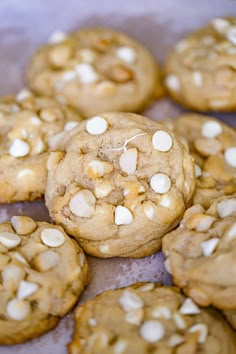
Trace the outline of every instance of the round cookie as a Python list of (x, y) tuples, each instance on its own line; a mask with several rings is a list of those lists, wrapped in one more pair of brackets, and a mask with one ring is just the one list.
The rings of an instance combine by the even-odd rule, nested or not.
[(166, 73), (165, 84), (172, 98), (181, 104), (197, 111), (234, 111), (236, 108), (236, 46), (236, 18), (214, 18), (207, 26), (187, 35), (184, 39), (177, 43), (168, 56), (166, 63)]
[(151, 254), (160, 249), (162, 236), (177, 225), (191, 199), (195, 186), (194, 165), (187, 146), (182, 144), (175, 136), (161, 125), (144, 117), (129, 113), (107, 113), (84, 121), (76, 128), (77, 132), (66, 146), (66, 152), (52, 152), (48, 160), (48, 178), (45, 196), (48, 209), (53, 220), (58, 224), (63, 225), (67, 232), (75, 237), (86, 252), (99, 257), (143, 257)]
[(163, 251), (166, 258), (165, 264), (167, 269), (173, 276), (173, 282), (181, 288), (189, 296), (197, 303), (202, 306), (207, 306), (212, 305), (221, 310), (236, 311), (236, 300), (235, 296), (236, 286), (236, 270), (235, 266), (236, 248), (236, 194), (233, 196), (220, 198), (214, 201), (208, 210), (204, 210), (202, 206), (196, 204), (186, 211), (179, 227), (175, 230), (166, 235), (163, 239)]
[(197, 114), (185, 114), (174, 120), (161, 122), (170, 129), (171, 127), (176, 134), (185, 138), (188, 142), (190, 151), (195, 159), (196, 185), (196, 189), (193, 200), (193, 204), (200, 204), (206, 208), (210, 206), (213, 199), (226, 195), (231, 195), (236, 192), (236, 130), (233, 128), (214, 118)]
[(89, 117), (107, 111), (141, 111), (154, 99), (162, 94), (162, 90), (159, 67), (150, 53), (138, 42), (122, 33), (106, 28), (87, 28), (68, 34), (59, 32), (53, 33), (48, 44), (42, 46), (33, 57), (28, 69), (28, 85), (37, 93), (49, 96), (54, 96), (59, 100), (68, 103), (81, 111), (84, 116)]
[(21, 201), (29, 201), (37, 199), (43, 196), (45, 189), (47, 173), (46, 167), (46, 163), (49, 151), (63, 148), (63, 142), (70, 129), (79, 123), (81, 117), (78, 112), (71, 108), (60, 104), (53, 99), (36, 96), (27, 90), (22, 90), (15, 96), (9, 96), (0, 98), (0, 127), (1, 131), (0, 136), (0, 203), (7, 203)]
[(0, 344), (10, 344), (22, 342), (46, 332), (55, 326), (61, 317), (65, 315), (73, 307), (88, 281), (88, 265), (83, 252), (76, 242), (66, 235), (62, 228), (45, 222), (36, 222), (29, 217), (19, 216), (13, 216), (10, 222), (0, 223), (0, 269), (1, 273), (0, 286)]
[(189, 298), (185, 298), (176, 287), (162, 286), (151, 283), (139, 283), (129, 287), (107, 291), (97, 296), (76, 309), (75, 314), (75, 328), (72, 342), (67, 346), (70, 354), (100, 353), (111, 354), (146, 354), (150, 353), (157, 354), (188, 354), (192, 353), (213, 354), (235, 354), (236, 342), (234, 333), (227, 323), (219, 313), (212, 309), (201, 309)]

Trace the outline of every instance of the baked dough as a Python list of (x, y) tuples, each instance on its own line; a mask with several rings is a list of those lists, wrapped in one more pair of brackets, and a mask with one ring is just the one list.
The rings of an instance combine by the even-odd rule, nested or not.
[(66, 152), (52, 152), (48, 160), (48, 178), (45, 197), (47, 206), (52, 219), (58, 224), (63, 225), (67, 232), (75, 237), (86, 252), (99, 257), (143, 257), (151, 254), (160, 249), (162, 236), (177, 225), (185, 210), (191, 201), (195, 185), (194, 165), (186, 144), (182, 144), (175, 136), (161, 125), (144, 117), (129, 113), (105, 113), (82, 122), (75, 130), (77, 131), (66, 146)]
[(231, 195), (236, 193), (236, 130), (219, 120), (211, 117), (198, 114), (188, 113), (173, 120), (163, 121), (161, 122), (168, 128), (173, 130), (177, 135), (182, 137), (188, 142), (189, 148), (195, 160), (196, 185), (196, 189), (193, 200), (193, 204), (200, 204), (207, 209), (210, 206), (213, 199), (223, 196)]
[(236, 107), (236, 18), (213, 18), (207, 26), (186, 35), (186, 37), (176, 44), (170, 53), (166, 61), (166, 75), (165, 84), (172, 98), (181, 104), (197, 111), (235, 111)]
[(165, 236), (163, 240), (163, 251), (166, 258), (165, 264), (168, 271), (172, 274), (174, 283), (182, 289), (184, 293), (191, 297), (195, 302), (202, 306), (207, 306), (212, 305), (220, 310), (233, 311), (230, 316), (235, 315), (236, 305), (235, 290), (236, 292), (236, 270), (235, 266), (236, 248), (236, 195), (233, 196), (220, 198), (214, 201), (209, 209), (205, 211), (202, 206), (196, 204), (186, 211), (179, 227)]
[(143, 110), (151, 101), (162, 94), (162, 87), (159, 68), (154, 58), (140, 43), (122, 33), (106, 28), (87, 28), (68, 34), (55, 32), (50, 39), (50, 43), (42, 46), (33, 57), (28, 69), (28, 85), (37, 93), (49, 96), (54, 96), (59, 100), (68, 103), (81, 111), (84, 116), (89, 117), (107, 111), (127, 111), (134, 112)]
[(61, 317), (65, 315), (73, 307), (88, 281), (88, 267), (86, 259), (82, 250), (74, 240), (68, 237), (62, 228), (45, 222), (35, 222), (32, 218), (21, 216), (13, 216), (10, 222), (0, 223), (0, 270), (1, 274), (0, 285), (0, 344), (9, 344), (20, 343), (46, 332), (55, 327)]
[(0, 102), (0, 203), (8, 203), (20, 201), (30, 201), (41, 198), (44, 194), (47, 176), (46, 163), (49, 151), (57, 149), (63, 149), (63, 142), (70, 129), (71, 129), (80, 122), (81, 118), (77, 111), (69, 107), (60, 104), (53, 99), (36, 96), (27, 90), (22, 90), (15, 96), (1, 97)]
[(235, 334), (220, 314), (212, 309), (201, 309), (189, 298), (185, 298), (176, 287), (161, 286), (153, 283), (140, 283), (126, 288), (104, 292), (76, 309), (75, 314), (75, 328), (72, 342), (68, 346), (69, 354), (115, 354), (150, 354), (191, 354), (197, 353), (208, 354), (234, 354), (236, 346)]

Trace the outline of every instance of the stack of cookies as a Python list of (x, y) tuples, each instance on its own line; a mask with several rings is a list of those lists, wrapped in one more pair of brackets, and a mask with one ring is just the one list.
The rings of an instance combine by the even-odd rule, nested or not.
[[(125, 288), (105, 292), (75, 309), (75, 326), (73, 340), (67, 347), (70, 354), (106, 354), (162, 353), (190, 354), (194, 353), (231, 354), (236, 353), (236, 301), (235, 297), (236, 277), (236, 130), (215, 118), (197, 113), (188, 113), (173, 120), (167, 119), (157, 122), (136, 113), (142, 111), (149, 103), (163, 95), (162, 73), (153, 56), (136, 40), (109, 29), (91, 28), (69, 34), (54, 32), (47, 43), (38, 50), (31, 61), (27, 75), (29, 89), (24, 89), (14, 96), (5, 97), (0, 100), (1, 150), (0, 159), (0, 203), (32, 201), (43, 197), (53, 223), (38, 222), (27, 216), (15, 216), (8, 222), (0, 224), (0, 312), (0, 344), (20, 343), (46, 332), (55, 326), (61, 318), (72, 309), (89, 281), (89, 267), (84, 253), (101, 258), (116, 257), (140, 258), (151, 255), (162, 249), (165, 257), (165, 266), (176, 286), (167, 286), (151, 283), (138, 283)], [(208, 26), (188, 36), (176, 45), (167, 59), (164, 82), (167, 90), (176, 101), (198, 111), (235, 110), (236, 80), (235, 66), (236, 52), (236, 20), (232, 18), (213, 19)]]

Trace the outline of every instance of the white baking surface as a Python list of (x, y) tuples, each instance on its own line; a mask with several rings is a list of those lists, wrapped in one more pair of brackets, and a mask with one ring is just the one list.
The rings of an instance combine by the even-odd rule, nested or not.
[[(211, 18), (229, 15), (236, 15), (236, 0), (228, 0), (121, 0), (117, 1), (111, 0), (0, 0), (0, 95), (15, 93), (24, 86), (24, 70), (30, 58), (37, 46), (46, 41), (52, 31), (57, 30), (69, 31), (84, 26), (109, 26), (123, 31), (135, 37), (146, 45), (158, 59), (162, 63), (169, 48), (186, 32), (204, 24)], [(162, 283), (169, 283), (170, 279), (164, 268), (162, 253), (138, 260), (124, 259), (115, 259), (101, 260), (93, 257), (89, 257), (92, 276), (90, 284), (79, 301), (83, 301), (106, 289), (124, 286), (139, 281), (158, 281)], [(71, 313), (62, 320), (57, 328), (47, 334), (21, 345), (9, 346), (0, 346), (0, 354), (67, 354), (66, 347), (72, 333), (73, 325)], [(48, 220), (48, 214), (43, 202), (0, 205), (0, 222), (7, 220), (13, 215), (22, 214), (32, 216), (38, 220)], [(167, 99), (163, 99), (151, 107), (146, 114), (155, 119), (174, 117), (184, 110)], [(226, 114), (219, 117), (236, 126), (236, 119), (234, 114)]]

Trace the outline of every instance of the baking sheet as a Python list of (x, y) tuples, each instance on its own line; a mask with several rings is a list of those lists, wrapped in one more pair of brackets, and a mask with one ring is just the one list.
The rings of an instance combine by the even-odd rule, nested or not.
[[(0, 95), (15, 93), (24, 86), (24, 71), (30, 58), (37, 46), (46, 41), (52, 31), (57, 30), (69, 31), (84, 26), (108, 26), (121, 30), (143, 42), (162, 63), (168, 50), (184, 33), (204, 24), (211, 18), (229, 15), (236, 15), (236, 0), (200, 0), (196, 1), (186, 0), (121, 0), (117, 1), (109, 0), (0, 0)], [(162, 255), (160, 252), (152, 256), (137, 260), (125, 259), (109, 259), (105, 260), (88, 257), (92, 275), (91, 282), (81, 297), (80, 302), (90, 298), (104, 290), (124, 286), (139, 281), (157, 281), (163, 283), (170, 283), (170, 279), (164, 268)], [(25, 344), (12, 346), (0, 346), (0, 354), (63, 354), (67, 353), (65, 345), (69, 342), (73, 327), (72, 317), (70, 313), (62, 320), (57, 328), (47, 334), (30, 341)], [(36, 202), (32, 203), (19, 203), (12, 205), (0, 205), (0, 222), (8, 220), (11, 216), (23, 214), (31, 216), (38, 220), (49, 220), (48, 214), (43, 202)], [(145, 112), (150, 117), (157, 120), (177, 116), (183, 109), (167, 99), (162, 99)], [(218, 115), (223, 120), (236, 126), (236, 119), (234, 114)]]

